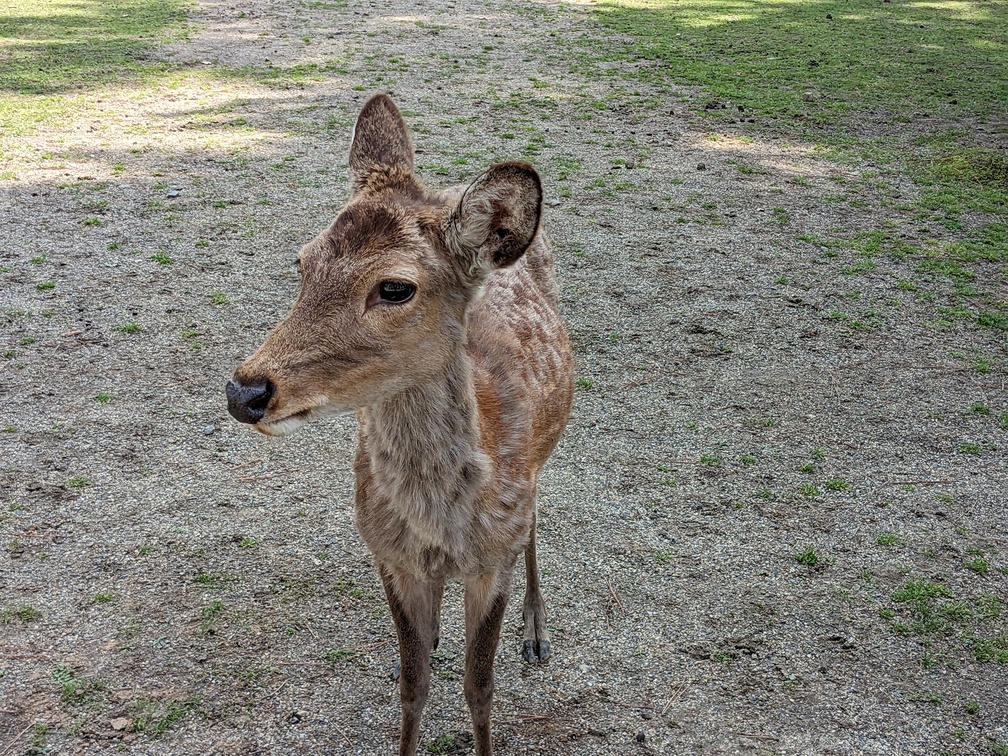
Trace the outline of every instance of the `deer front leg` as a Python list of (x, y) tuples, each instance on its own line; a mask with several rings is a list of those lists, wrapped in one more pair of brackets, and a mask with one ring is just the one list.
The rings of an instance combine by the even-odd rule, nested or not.
[(399, 676), (402, 716), (398, 756), (414, 756), (418, 746), (421, 715), (428, 696), (431, 672), (429, 658), (433, 643), (433, 592), (431, 584), (380, 566), (379, 570), (398, 635), (400, 655), (400, 672)]
[(490, 716), (494, 688), (493, 665), (504, 613), (510, 594), (513, 567), (493, 573), (487, 573), (466, 581), (465, 593), (466, 645), (466, 665), (464, 683), (464, 691), (473, 721), (475, 751), (476, 756), (492, 756)]
[(541, 594), (536, 553), (536, 519), (533, 513), (530, 539), (525, 551), (526, 585), (523, 609), (524, 629), (522, 656), (527, 663), (545, 663), (551, 655), (549, 636), (546, 626), (546, 617), (544, 601)]

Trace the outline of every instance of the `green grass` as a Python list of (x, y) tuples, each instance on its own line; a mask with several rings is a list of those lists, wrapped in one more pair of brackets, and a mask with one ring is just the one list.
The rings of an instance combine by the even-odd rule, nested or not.
[(320, 659), (331, 664), (337, 664), (343, 662), (356, 655), (357, 651), (353, 649), (342, 647), (344, 648), (329, 648), (323, 651), (320, 655)]
[[(604, 24), (639, 38), (639, 56), (676, 64), (660, 73), (673, 72), (676, 79), (707, 88), (717, 97), (762, 114), (784, 117), (802, 115), (818, 123), (839, 116), (877, 117), (919, 112), (948, 118), (995, 115), (1008, 97), (1008, 57), (1003, 53), (1008, 29), (1008, 4), (1002, 0), (947, 3), (884, 3), (867, 0), (804, 2), (797, 0), (738, 0), (730, 4), (710, 0), (603, 0), (598, 15)], [(804, 95), (811, 90), (820, 95), (810, 101)]]
[(795, 560), (800, 564), (812, 567), (817, 565), (822, 561), (820, 556), (813, 547), (809, 547), (809, 548), (795, 556)]
[(877, 162), (904, 165), (925, 189), (924, 204), (941, 207), (947, 228), (958, 224), (957, 214), (969, 208), (1008, 216), (1008, 159), (1003, 153), (976, 143), (972, 121), (1003, 120), (1008, 102), (1008, 0), (917, 3), (870, 0), (824, 0), (812, 4), (795, 0), (738, 0), (729, 4), (715, 0), (601, 0), (595, 15), (603, 25), (632, 39), (625, 47), (593, 48), (585, 62), (608, 59), (650, 61), (633, 75), (657, 85), (684, 84), (702, 87), (705, 93), (696, 108), (711, 118), (733, 119), (752, 117), (781, 131), (845, 151), (850, 149)]
[(54, 669), (52, 673), (52, 680), (60, 690), (63, 703), (69, 705), (87, 703), (94, 700), (107, 687), (105, 683), (99, 680), (88, 679), (79, 677), (71, 667), (63, 665)]
[(81, 0), (71, 3), (60, 0), (6, 0), (0, 19), (0, 129), (15, 134), (25, 133), (39, 123), (63, 118), (82, 92), (95, 86), (141, 80), (167, 69), (168, 65), (149, 54), (159, 43), (184, 36), (184, 13), (190, 3), (186, 0)]
[(12, 608), (0, 610), (0, 624), (7, 624), (16, 621), (23, 623), (35, 621), (41, 617), (41, 612), (35, 607), (27, 604)]
[(201, 622), (200, 627), (201, 631), (204, 635), (210, 633), (213, 629), (217, 621), (224, 610), (223, 600), (215, 599), (201, 609)]
[(444, 754), (453, 753), (456, 749), (456, 742), (453, 736), (449, 735), (442, 735), (427, 745), (427, 752), (431, 754)]
[(202, 700), (198, 697), (172, 700), (166, 702), (142, 698), (133, 701), (132, 706), (136, 711), (132, 717), (128, 728), (129, 732), (143, 732), (155, 735), (161, 735), (189, 713), (200, 706)]

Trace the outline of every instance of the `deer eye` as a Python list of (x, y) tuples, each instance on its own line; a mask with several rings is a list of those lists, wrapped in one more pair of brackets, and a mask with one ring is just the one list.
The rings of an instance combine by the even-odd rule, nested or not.
[(393, 303), (403, 303), (411, 299), (417, 288), (413, 285), (405, 282), (393, 280), (384, 280), (378, 286), (378, 300), (382, 302)]

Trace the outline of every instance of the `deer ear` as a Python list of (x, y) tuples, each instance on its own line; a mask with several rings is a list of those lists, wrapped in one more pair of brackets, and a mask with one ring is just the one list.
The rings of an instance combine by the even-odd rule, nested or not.
[(525, 253), (537, 233), (541, 216), (542, 190), (540, 176), (530, 164), (519, 162), (496, 164), (480, 176), (466, 189), (452, 217), (455, 240), (459, 248), (467, 255), (472, 255), (471, 269), (486, 269), (510, 266)]
[(372, 96), (363, 106), (354, 129), (349, 157), (349, 165), (353, 175), (355, 191), (366, 185), (370, 176), (378, 169), (400, 169), (406, 172), (412, 172), (414, 151), (404, 119), (390, 97), (383, 93)]

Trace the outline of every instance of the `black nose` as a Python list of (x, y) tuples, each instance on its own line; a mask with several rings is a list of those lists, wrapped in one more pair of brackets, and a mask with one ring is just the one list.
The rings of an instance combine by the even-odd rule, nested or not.
[(261, 420), (274, 393), (276, 387), (267, 379), (259, 379), (244, 384), (235, 379), (228, 381), (225, 391), (228, 403), (228, 411), (236, 419), (241, 422), (254, 424)]

